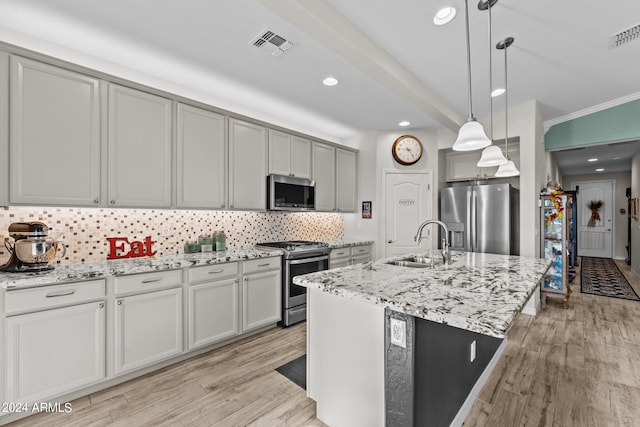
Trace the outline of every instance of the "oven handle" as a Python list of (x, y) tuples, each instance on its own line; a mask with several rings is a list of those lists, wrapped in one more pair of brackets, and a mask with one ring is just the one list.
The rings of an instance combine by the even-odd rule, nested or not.
[(308, 263), (327, 260), (329, 259), (329, 258), (328, 254), (324, 256), (316, 257), (312, 258), (308, 258), (293, 260), (287, 260), (287, 263), (291, 265), (295, 265)]

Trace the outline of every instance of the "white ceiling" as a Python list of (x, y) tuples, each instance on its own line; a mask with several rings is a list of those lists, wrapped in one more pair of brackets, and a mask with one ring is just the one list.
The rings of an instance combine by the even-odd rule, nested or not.
[[(220, 106), (246, 105), (264, 118), (297, 125), (300, 131), (337, 140), (372, 130), (398, 130), (399, 120), (410, 120), (411, 128), (454, 129), (467, 117), (466, 59), (463, 0), (183, 0), (0, 0), (0, 40), (18, 44), (24, 38), (41, 40), (135, 70), (220, 99)], [(494, 43), (510, 35), (516, 39), (509, 51), (509, 106), (514, 106), (534, 99), (539, 102), (545, 122), (629, 95), (640, 94), (640, 39), (610, 51), (608, 45), (610, 35), (640, 23), (640, 2), (628, 0), (597, 1), (593, 0), (535, 1), (499, 0), (492, 10)], [(487, 12), (478, 10), (475, 0), (469, 2), (473, 77), (474, 114), (481, 119), (489, 115)], [(248, 44), (265, 26), (293, 42), (294, 47), (278, 59)], [(436, 27), (430, 22), (438, 7), (448, 3), (458, 8), (458, 17), (446, 27)], [(494, 86), (503, 86), (504, 52), (493, 49)], [(340, 78), (340, 84), (328, 89), (319, 82), (328, 74)], [(504, 96), (494, 101), (494, 114), (504, 110)]]

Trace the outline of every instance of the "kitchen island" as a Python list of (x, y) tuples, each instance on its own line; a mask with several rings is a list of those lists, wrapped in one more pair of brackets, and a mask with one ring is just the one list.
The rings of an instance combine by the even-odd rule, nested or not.
[(295, 277), (294, 283), (308, 288), (307, 365), (307, 394), (317, 402), (317, 417), (332, 426), (361, 426), (460, 425), (476, 395), (506, 346), (506, 335), (514, 319), (536, 289), (550, 264), (546, 260), (514, 256), (453, 252), (450, 265), (437, 262), (423, 269), (392, 264), (399, 257)]

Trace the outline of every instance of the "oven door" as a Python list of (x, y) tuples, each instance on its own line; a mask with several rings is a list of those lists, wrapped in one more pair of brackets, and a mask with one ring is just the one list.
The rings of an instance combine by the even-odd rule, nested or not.
[(285, 265), (285, 277), (283, 293), (283, 303), (286, 310), (301, 305), (306, 304), (306, 288), (293, 284), (293, 277), (300, 275), (329, 269), (328, 268), (329, 256), (327, 255), (316, 257), (290, 260), (286, 260)]

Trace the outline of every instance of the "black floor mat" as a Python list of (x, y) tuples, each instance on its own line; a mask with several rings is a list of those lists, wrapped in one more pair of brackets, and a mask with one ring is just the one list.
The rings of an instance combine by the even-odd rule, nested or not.
[(275, 369), (278, 372), (302, 388), (306, 390), (306, 354), (305, 354)]

